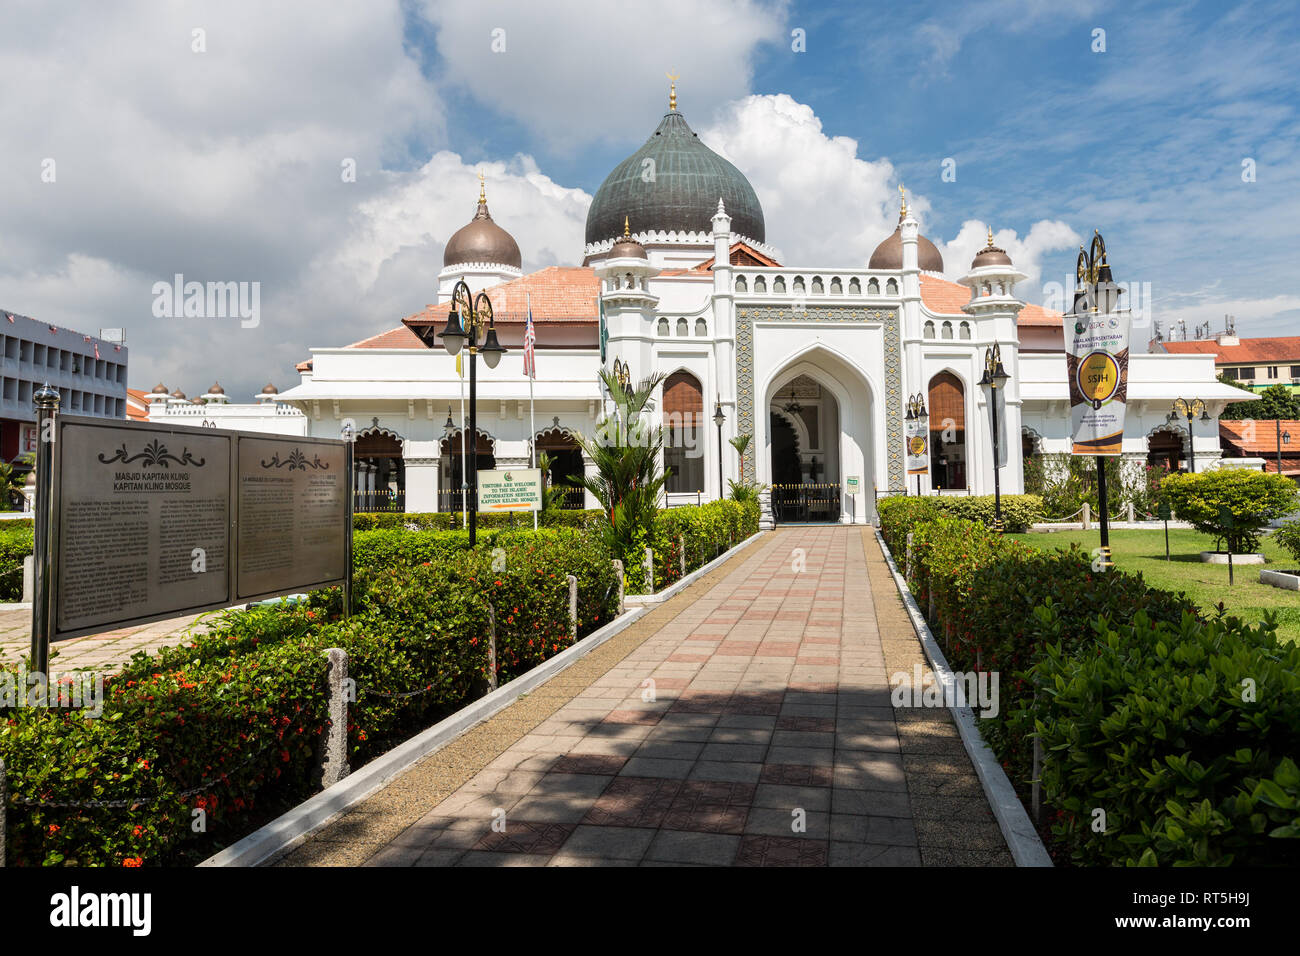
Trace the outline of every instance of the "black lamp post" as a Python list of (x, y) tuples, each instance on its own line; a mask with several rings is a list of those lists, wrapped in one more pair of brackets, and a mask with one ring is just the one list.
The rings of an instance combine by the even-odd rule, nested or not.
[[(909, 397), (905, 420), (914, 423), (924, 436), (927, 443), (927, 463), (929, 453), (928, 442), (929, 438), (928, 431), (928, 411), (924, 403), (924, 398), (921, 392)], [(918, 471), (916, 478), (917, 486), (917, 496), (921, 496), (921, 476)]]
[(1207, 423), (1211, 422), (1204, 402), (1200, 399), (1186, 400), (1178, 397), (1173, 404), (1173, 410), (1167, 417), (1167, 421), (1174, 422), (1180, 417), (1186, 417), (1189, 440), (1189, 450), (1188, 455), (1190, 472), (1194, 474), (1195, 469), (1193, 422), (1197, 413), (1201, 416), (1200, 421)]
[(492, 305), (485, 291), (474, 297), (465, 281), (461, 280), (456, 283), (446, 324), (440, 333), (435, 331), (435, 324), (432, 320), (414, 319), (403, 321), (428, 348), (435, 348), (439, 338), (448, 354), (454, 356), (467, 346), (469, 353), (469, 433), (474, 439), (475, 467), (467, 470), (469, 502), (468, 517), (471, 547), (476, 546), (477, 488), (476, 366), (480, 353), (489, 369), (495, 368), (507, 350), (499, 342), (495, 328)]
[(997, 390), (1004, 387), (1009, 378), (1000, 358), (1000, 346), (995, 344), (986, 350), (984, 374), (978, 385), (990, 387), (990, 402), (992, 415), (995, 497), (995, 509), (994, 530), (1000, 533), (1003, 528), (1002, 514), (1000, 506), (1000, 444), (997, 402)]
[(1277, 471), (1280, 476), (1282, 473), (1282, 445), (1289, 444), (1290, 436), (1289, 432), (1281, 432), (1280, 419), (1275, 419), (1275, 429), (1277, 433), (1277, 439), (1276, 443)]
[(713, 419), (717, 429), (718, 453), (719, 495), (720, 500), (725, 497), (723, 490), (723, 452), (722, 429), (725, 420), (725, 416), (720, 403), (720, 395), (715, 402), (715, 411)]

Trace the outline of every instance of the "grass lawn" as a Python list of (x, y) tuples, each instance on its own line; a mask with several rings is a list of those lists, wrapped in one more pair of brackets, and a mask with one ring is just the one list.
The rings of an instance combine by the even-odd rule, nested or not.
[[(1229, 589), (1227, 566), (1200, 562), (1200, 551), (1214, 549), (1214, 539), (1193, 530), (1169, 530), (1170, 561), (1165, 560), (1164, 533), (1162, 525), (1159, 530), (1111, 530), (1110, 537), (1113, 559), (1121, 570), (1140, 573), (1151, 586), (1184, 593), (1199, 606), (1209, 609), (1223, 601), (1230, 613), (1251, 622), (1261, 620), (1264, 609), (1277, 612), (1279, 638), (1294, 641), (1300, 640), (1300, 593), (1259, 583), (1259, 565), (1238, 565), (1234, 567), (1235, 584)], [(1099, 532), (1095, 530), (1019, 534), (1014, 537), (1045, 550), (1078, 544), (1087, 552), (1099, 546)], [(1283, 571), (1296, 563), (1266, 536), (1260, 545), (1272, 568)]]

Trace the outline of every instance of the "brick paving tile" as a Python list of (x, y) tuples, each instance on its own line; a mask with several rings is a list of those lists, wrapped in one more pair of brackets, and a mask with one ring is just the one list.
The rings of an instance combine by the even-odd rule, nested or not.
[[(425, 759), (284, 857), (284, 864), (344, 861), (397, 866), (720, 866), (996, 866), (1012, 861), (946, 709), (894, 710), (888, 676), (926, 662), (873, 533), (859, 528), (793, 527), (770, 534), (512, 706)], [(795, 547), (805, 551), (805, 569), (795, 573), (789, 557)], [(494, 831), (499, 811), (505, 811), (505, 832)], [(655, 699), (643, 699), (650, 678)]]

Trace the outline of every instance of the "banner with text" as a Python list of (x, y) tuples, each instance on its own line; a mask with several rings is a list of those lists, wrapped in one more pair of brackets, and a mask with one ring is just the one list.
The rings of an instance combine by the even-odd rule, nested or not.
[(1068, 332), (1072, 331), (1067, 359), (1068, 384), (1071, 404), (1072, 455), (1119, 456), (1121, 451), (1126, 411), (1130, 321), (1127, 315), (1086, 313), (1064, 317)]
[(524, 468), (504, 470), (479, 470), (478, 475), (478, 510), (482, 512), (501, 511), (540, 511), (542, 502), (542, 487), (541, 470)]
[(920, 419), (905, 420), (906, 446), (907, 451), (906, 458), (907, 474), (912, 475), (928, 474), (929, 469), (929, 446), (928, 419)]

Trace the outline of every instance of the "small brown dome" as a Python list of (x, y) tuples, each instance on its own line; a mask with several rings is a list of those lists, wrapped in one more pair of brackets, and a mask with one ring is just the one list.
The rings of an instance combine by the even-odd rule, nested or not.
[(467, 263), (480, 263), (503, 264), (517, 268), (521, 268), (521, 256), (519, 248), (512, 236), (493, 221), (488, 210), (485, 195), (482, 190), (475, 215), (471, 221), (451, 236), (444, 249), (444, 267)]
[(219, 383), (214, 382), (214, 385), (209, 388), (207, 392), (210, 395), (225, 395), (224, 390)]
[[(900, 270), (903, 266), (903, 251), (900, 226), (875, 249), (868, 263), (869, 269)], [(918, 234), (917, 246), (918, 266), (921, 271), (941, 273), (944, 267), (942, 257), (934, 243), (924, 236)]]
[(166, 395), (168, 391), (163, 383), (158, 383), (152, 390), (151, 394), (155, 394)]
[(625, 216), (624, 230), (623, 234), (613, 246), (608, 255), (608, 259), (625, 258), (633, 258), (648, 259), (647, 253), (643, 245), (631, 236), (629, 228), (629, 221)]
[(178, 387), (172, 392), (170, 397), (183, 400), (187, 398), (184, 393)]
[(261, 394), (269, 395), (272, 394), (278, 394), (278, 388), (271, 383), (269, 383), (261, 389)]
[(994, 246), (992, 230), (990, 226), (986, 246), (978, 252), (972, 261), (971, 266), (972, 270), (987, 266), (1013, 266), (1012, 261), (1004, 249)]

